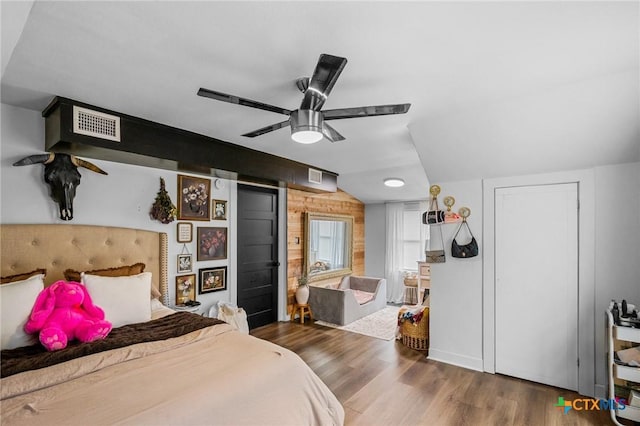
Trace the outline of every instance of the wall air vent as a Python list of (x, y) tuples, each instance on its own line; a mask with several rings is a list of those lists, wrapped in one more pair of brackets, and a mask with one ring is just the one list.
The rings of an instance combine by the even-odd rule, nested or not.
[(314, 169), (309, 168), (308, 173), (308, 179), (309, 183), (313, 183), (321, 185), (322, 183), (323, 175), (322, 171)]
[(74, 133), (80, 134), (113, 141), (120, 142), (120, 118), (116, 116), (80, 107), (73, 105), (73, 129)]

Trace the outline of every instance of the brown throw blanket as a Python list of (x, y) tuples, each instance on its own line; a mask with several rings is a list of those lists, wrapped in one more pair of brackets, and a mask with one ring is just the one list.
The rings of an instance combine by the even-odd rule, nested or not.
[(178, 312), (168, 316), (147, 322), (128, 325), (113, 329), (109, 335), (103, 340), (87, 343), (83, 343), (76, 341), (70, 342), (66, 348), (57, 351), (49, 352), (40, 344), (8, 350), (1, 351), (0, 377), (7, 377), (25, 371), (43, 368), (84, 356), (140, 343), (163, 340), (184, 335), (203, 328), (223, 323), (223, 321), (186, 312)]

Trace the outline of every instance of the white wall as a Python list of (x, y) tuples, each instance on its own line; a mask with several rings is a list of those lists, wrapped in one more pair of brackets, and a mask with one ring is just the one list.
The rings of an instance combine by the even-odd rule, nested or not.
[(365, 205), (365, 275), (375, 277), (385, 277), (385, 268), (386, 222), (385, 218), (386, 212), (385, 204), (369, 204)]
[[(81, 168), (82, 177), (74, 202), (74, 218), (70, 223), (127, 227), (168, 233), (169, 247), (169, 301), (175, 303), (176, 256), (182, 252), (183, 245), (176, 242), (176, 221), (166, 225), (151, 219), (148, 213), (159, 190), (160, 177), (165, 179), (166, 187), (174, 204), (177, 204), (177, 173), (169, 171), (85, 158), (109, 173), (107, 177)], [(43, 181), (43, 165), (13, 167), (12, 163), (28, 155), (44, 153), (44, 120), (38, 112), (1, 104), (0, 176), (0, 223), (64, 223), (58, 217), (58, 207), (48, 194), (48, 188)], [(228, 266), (228, 277), (227, 290), (203, 295), (196, 295), (196, 299), (202, 303), (200, 312), (207, 312), (209, 307), (219, 300), (236, 302), (235, 217), (235, 182), (226, 180), (223, 189), (217, 189), (212, 185), (212, 198), (228, 200), (228, 221), (193, 221), (194, 240), (186, 246), (193, 255), (194, 265), (193, 273), (198, 274), (198, 268), (221, 266)], [(195, 232), (198, 226), (220, 226), (229, 228), (228, 260), (196, 262), (196, 241)]]
[(599, 167), (595, 168), (596, 201), (595, 212), (595, 279), (596, 283), (595, 308), (596, 394), (600, 397), (604, 397), (607, 380), (606, 365), (604, 361), (605, 353), (605, 321), (604, 312), (611, 299), (626, 300), (640, 306), (640, 251), (637, 246), (640, 239), (640, 162), (620, 165)]
[[(459, 182), (438, 182), (442, 190), (439, 199), (440, 208), (445, 208), (441, 200), (450, 194), (457, 201), (451, 210), (455, 211), (464, 206), (472, 210), (467, 222), (480, 248), (479, 256), (468, 259), (458, 259), (451, 256), (451, 242), (460, 224), (448, 224), (438, 225), (442, 231), (443, 235), (446, 259), (445, 263), (431, 264), (430, 335), (429, 358), (477, 370), (482, 371), (482, 245), (483, 241), (482, 228), (483, 215), (482, 208), (482, 183), (479, 179)], [(457, 241), (461, 244), (468, 243), (466, 230), (461, 230)], [(432, 225), (431, 239), (438, 238), (436, 227)]]

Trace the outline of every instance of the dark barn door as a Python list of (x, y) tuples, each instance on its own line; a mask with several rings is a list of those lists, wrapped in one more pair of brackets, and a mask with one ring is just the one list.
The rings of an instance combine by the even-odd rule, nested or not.
[(238, 233), (238, 306), (244, 308), (247, 314), (249, 327), (251, 329), (277, 321), (278, 291), (278, 193), (276, 189), (249, 186), (238, 184)]

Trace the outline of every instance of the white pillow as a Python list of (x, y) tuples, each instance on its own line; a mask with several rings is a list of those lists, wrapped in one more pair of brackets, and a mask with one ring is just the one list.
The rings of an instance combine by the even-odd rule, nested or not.
[(150, 304), (151, 310), (151, 319), (153, 320), (161, 318), (175, 313), (176, 311), (165, 306), (157, 299), (152, 299)]
[(37, 274), (25, 280), (0, 285), (0, 298), (1, 302), (0, 309), (0, 349), (11, 349), (19, 347), (32, 345), (38, 342), (37, 334), (31, 335), (26, 334), (24, 330), (24, 326), (30, 316), (33, 305), (37, 297), (44, 287), (44, 274)]
[(114, 328), (129, 324), (144, 322), (151, 320), (151, 310), (149, 297), (151, 286), (152, 272), (144, 272), (137, 275), (116, 277), (99, 276), (81, 273), (81, 281), (86, 287), (94, 304), (104, 310), (106, 320), (111, 322)]
[(165, 308), (165, 307), (159, 299), (155, 298), (152, 298), (150, 302), (150, 308), (153, 314), (154, 309), (155, 310), (157, 310)]

